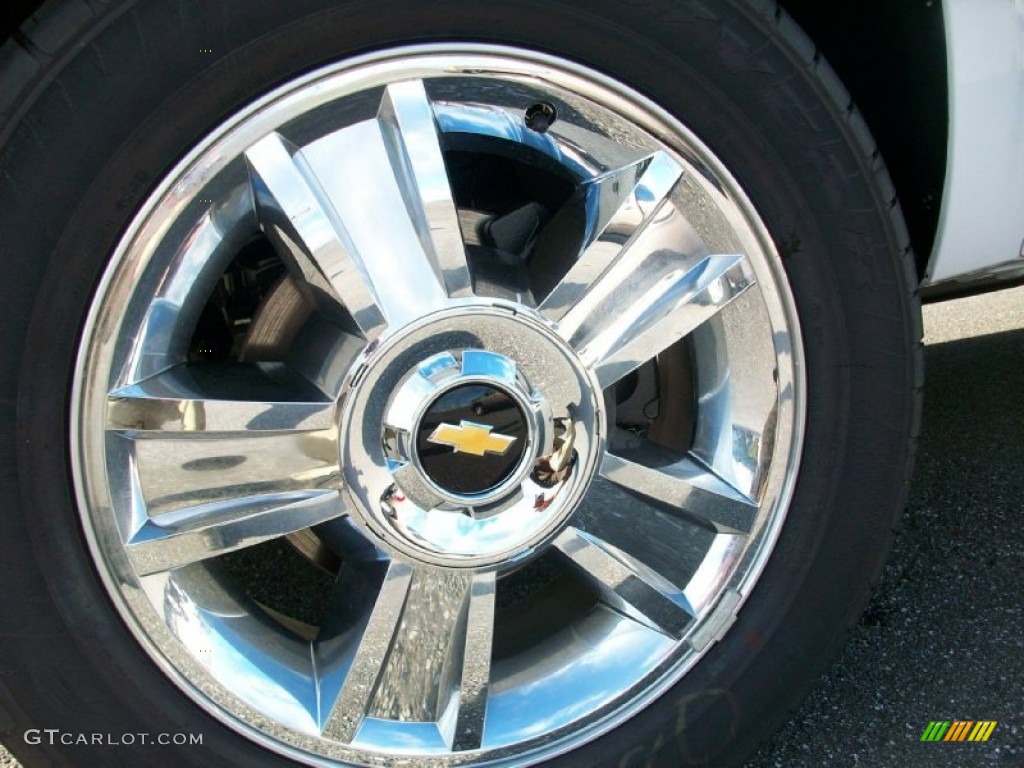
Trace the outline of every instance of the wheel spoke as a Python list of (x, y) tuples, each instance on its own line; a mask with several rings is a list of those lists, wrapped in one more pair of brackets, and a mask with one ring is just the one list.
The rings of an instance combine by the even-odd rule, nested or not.
[[(753, 284), (753, 277), (746, 271), (746, 259), (740, 255), (717, 255), (705, 257), (689, 268), (680, 265), (676, 257), (667, 264), (665, 254), (656, 254), (638, 272), (630, 275), (617, 274), (601, 281), (608, 283), (607, 293), (586, 318), (575, 318), (576, 308), (568, 312), (569, 326), (577, 326), (569, 340), (587, 363), (593, 366), (600, 384), (606, 387), (617, 381), (707, 321)], [(618, 264), (610, 272), (618, 272)]]
[[(139, 438), (155, 436), (160, 438), (241, 435), (248, 433), (307, 432), (330, 429), (333, 425), (334, 403), (313, 386), (283, 366), (267, 364), (179, 366), (111, 393), (108, 400), (108, 428)], [(243, 393), (246, 399), (237, 399)]]
[(224, 201), (199, 219), (179, 244), (172, 247), (175, 268), (168, 271), (168, 279), (162, 281), (147, 309), (139, 330), (134, 336), (131, 353), (124, 371), (127, 380), (138, 380), (159, 372), (174, 364), (186, 359), (193, 332), (200, 319), (207, 300), (238, 251), (250, 242), (258, 227), (251, 194), (241, 183)]
[[(474, 749), (481, 745), (489, 681), (494, 612), (494, 575), (425, 568), (392, 561), (354, 652), (340, 653), (330, 638), (323, 640), (322, 704), (324, 735), (346, 742), (358, 739), (361, 731), (393, 729), (398, 724), (426, 724), (439, 742), (450, 749)], [(343, 676), (336, 675), (337, 668), (344, 668)]]
[(495, 572), (476, 574), (470, 587), (469, 600), (465, 615), (465, 639), (459, 673), (460, 685), (458, 710), (452, 747), (456, 751), (476, 749), (482, 745), (488, 693), (490, 685), (496, 591)]
[(424, 95), (417, 96), (415, 83), (387, 89), (378, 119), (358, 123), (326, 136), (303, 148), (296, 157), (310, 178), (315, 178), (338, 222), (353, 259), (362, 266), (389, 327), (397, 327), (447, 305), (449, 288), (462, 296), (468, 292), (469, 279), (462, 242), (434, 126)]
[(341, 301), (365, 337), (372, 340), (386, 326), (386, 320), (363, 265), (356, 260), (354, 251), (346, 241), (344, 230), (320, 186), (296, 152), (279, 134), (273, 133), (264, 138), (244, 152), (253, 176), (258, 215), (265, 232), (288, 259), (289, 265), (296, 269), (303, 283), (312, 289), (318, 305), (332, 315), (337, 309), (325, 296), (330, 295)]
[(676, 514), (722, 533), (750, 533), (759, 507), (756, 503), (694, 460), (687, 458), (656, 469), (607, 453), (602, 460), (601, 475), (618, 486), (652, 501), (663, 508), (672, 510)]
[(165, 571), (293, 533), (338, 517), (344, 512), (337, 490), (310, 491), (255, 495), (250, 497), (199, 505), (147, 519), (127, 543), (126, 549), (134, 567), (141, 576)]
[(693, 618), (693, 611), (680, 589), (628, 554), (576, 527), (571, 527), (564, 530), (554, 541), (555, 547), (582, 572), (584, 576), (599, 592), (608, 605), (669, 636), (679, 639)]
[(441, 276), (448, 295), (452, 297), (470, 296), (472, 288), (463, 239), (442, 153), (434, 114), (421, 80), (388, 85), (378, 115), (382, 134), (407, 211), (420, 239), (421, 244), (433, 267)]
[(165, 570), (248, 546), (336, 518), (344, 512), (337, 491), (339, 476), (333, 402), (309, 383), (280, 364), (181, 365), (108, 395), (107, 428), (112, 440), (127, 439), (130, 447), (129, 474), (134, 512), (121, 532), (138, 571), (148, 573)]
[[(339, 487), (340, 476), (336, 434), (330, 431), (275, 434), (255, 434), (243, 437), (206, 433), (199, 439), (183, 439), (178, 432), (149, 433), (145, 439), (134, 440), (131, 447), (139, 475), (139, 487), (148, 515), (152, 517), (185, 508), (266, 494)], [(165, 434), (173, 435), (174, 439), (158, 439)]]
[[(707, 254), (704, 244), (674, 206), (665, 200), (638, 222), (627, 242), (620, 247), (608, 238), (591, 246), (542, 306), (542, 310), (558, 321), (559, 332), (593, 368), (602, 386), (610, 385), (701, 325), (755, 283), (753, 273), (744, 254)], [(653, 162), (642, 180), (651, 174), (663, 190), (670, 184), (666, 161)], [(639, 190), (649, 189), (641, 183), (637, 188), (639, 197), (654, 196), (648, 192), (639, 196)]]
[(575, 231), (578, 212), (582, 207), (584, 219), (584, 232), (579, 256), (569, 271), (551, 291), (538, 309), (551, 320), (558, 321), (574, 306), (621, 254), (626, 244), (650, 222), (682, 173), (680, 166), (662, 151), (624, 168), (591, 179), (584, 183), (570, 201), (555, 216), (538, 243), (535, 261), (544, 264), (547, 250), (560, 250), (559, 233), (566, 229)]
[[(371, 603), (371, 609), (364, 622), (335, 637), (324, 637), (319, 641), (318, 656), (321, 660), (318, 665), (322, 669), (320, 707), (323, 735), (347, 743), (353, 740), (370, 710), (376, 688), (397, 633), (413, 579), (413, 568), (407, 564), (393, 561), (389, 565), (375, 602), (364, 593), (358, 594), (355, 601), (347, 594), (339, 593), (338, 598), (357, 608), (358, 602)], [(352, 633), (359, 637), (353, 653), (348, 650)], [(340, 676), (337, 667), (342, 667)]]
[(602, 542), (637, 566), (657, 574), (664, 589), (671, 594), (687, 594), (687, 587), (699, 569), (717, 533), (708, 527), (697, 525), (679, 514), (678, 510), (636, 495), (603, 477), (596, 477), (574, 516), (574, 525), (593, 539)]

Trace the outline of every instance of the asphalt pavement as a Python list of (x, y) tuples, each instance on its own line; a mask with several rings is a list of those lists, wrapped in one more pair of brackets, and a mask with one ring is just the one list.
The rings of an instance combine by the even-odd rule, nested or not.
[[(840, 658), (784, 728), (756, 756), (746, 768), (867, 766), (873, 768), (955, 768), (1024, 766), (1024, 406), (1024, 288), (1019, 288), (925, 307), (927, 381), (924, 418), (917, 469), (902, 532), (897, 539), (879, 589)], [(930, 721), (987, 720), (998, 722), (987, 742), (923, 742), (919, 739)], [(19, 765), (0, 747), (0, 768)]]

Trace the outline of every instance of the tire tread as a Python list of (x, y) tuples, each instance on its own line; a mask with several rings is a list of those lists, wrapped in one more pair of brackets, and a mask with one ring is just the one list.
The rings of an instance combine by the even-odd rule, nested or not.
[(106, 0), (44, 0), (0, 48), (0, 145), (4, 144), (11, 132), (34, 101), (36, 96), (59, 73), (65, 61), (87, 45), (106, 23), (132, 3), (113, 3)]

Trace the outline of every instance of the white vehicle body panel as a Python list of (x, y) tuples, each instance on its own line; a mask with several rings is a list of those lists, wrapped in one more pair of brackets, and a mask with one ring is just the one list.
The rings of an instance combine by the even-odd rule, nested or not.
[(1024, 0), (944, 0), (949, 80), (949, 138), (945, 187), (936, 241), (925, 277), (925, 285), (971, 274), (1024, 272)]

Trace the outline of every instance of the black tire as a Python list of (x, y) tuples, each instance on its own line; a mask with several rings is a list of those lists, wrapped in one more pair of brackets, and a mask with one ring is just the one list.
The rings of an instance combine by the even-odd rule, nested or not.
[[(5, 597), (0, 608), (0, 737), (28, 768), (40, 765), (280, 765), (288, 762), (204, 714), (149, 660), (115, 612), (86, 547), (69, 477), (68, 418), (72, 366), (85, 312), (114, 245), (153, 185), (205, 132), (260, 93), (317, 65), (395, 43), (436, 40), (500, 41), (554, 53), (610, 73), (680, 118), (720, 156), (752, 199), (781, 253), (797, 305), (805, 344), (808, 385), (807, 432), (799, 479), (783, 533), (756, 589), (729, 632), (676, 686), (624, 725), (562, 759), (564, 765), (737, 765), (782, 721), (825, 669), (868, 600), (905, 500), (919, 421), (922, 363), (915, 267), (894, 189), (866, 127), (842, 86), (806, 36), (771, 2), (509, 0), (500, 2), (385, 0), (297, 0), (287, 3), (154, 1), (109, 3), (60, 0), (45, 4), (17, 37), (0, 49), (0, 83), (4, 83), (0, 139), (0, 242), (2, 329), (0, 356), (0, 486), (4, 526), (0, 556)], [(26, 737), (26, 730), (51, 728), (74, 734), (202, 733), (202, 746), (92, 746)]]

